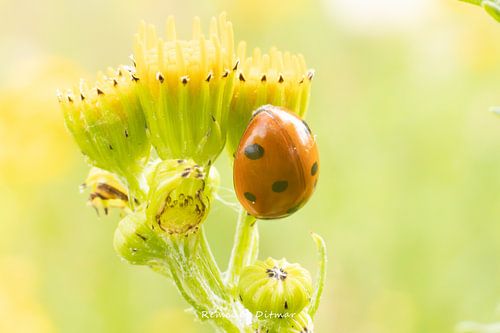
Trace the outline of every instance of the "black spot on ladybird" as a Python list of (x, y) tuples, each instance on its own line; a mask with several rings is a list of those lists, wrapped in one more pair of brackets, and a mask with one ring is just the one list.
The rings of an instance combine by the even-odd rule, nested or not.
[(281, 181), (275, 181), (272, 185), (272, 191), (278, 193), (284, 192), (288, 187), (288, 181), (284, 180), (279, 180)]
[(258, 144), (254, 143), (256, 144), (252, 144), (245, 147), (244, 152), (245, 156), (250, 159), (252, 160), (256, 160), (262, 158), (264, 154), (264, 148)]
[(311, 168), (311, 174), (312, 176), (316, 175), (316, 174), (318, 170), (318, 163), (316, 162), (315, 161)]
[(255, 202), (256, 200), (256, 199), (255, 195), (249, 192), (245, 192), (244, 195), (247, 200), (251, 202)]

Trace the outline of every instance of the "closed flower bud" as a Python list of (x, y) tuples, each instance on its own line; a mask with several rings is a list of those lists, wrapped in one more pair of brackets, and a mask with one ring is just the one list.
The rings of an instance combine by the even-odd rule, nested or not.
[(281, 316), (277, 316), (272, 318), (268, 318), (258, 322), (256, 333), (265, 333), (269, 332), (278, 333), (314, 333), (314, 327), (313, 322), (307, 311), (303, 311), (299, 313), (286, 313)]
[(184, 234), (190, 231), (196, 231), (201, 223), (205, 220), (209, 210), (210, 201), (213, 196), (213, 192), (214, 188), (211, 182), (212, 177), (207, 176), (205, 169), (191, 160), (182, 160), (166, 160), (159, 163), (149, 179), (150, 189), (148, 200), (147, 216), (154, 229), (160, 230), (169, 234)]
[(114, 246), (117, 253), (123, 258), (132, 264), (143, 265), (153, 265), (164, 259), (166, 249), (164, 243), (161, 239), (151, 228), (146, 218), (144, 210), (139, 210), (132, 214), (128, 215), (121, 220), (115, 232), (114, 239)]
[(281, 321), (277, 321), (276, 333), (314, 333), (314, 327), (313, 322), (311, 318), (308, 314), (306, 310), (302, 312), (287, 318), (285, 318)]
[(62, 107), (66, 125), (83, 153), (91, 165), (116, 173), (127, 180), (129, 186), (135, 186), (136, 177), (142, 170), (147, 161), (150, 151), (150, 143), (146, 133), (145, 120), (136, 90), (136, 85), (133, 79), (132, 69), (122, 67), (117, 71), (110, 69), (106, 75), (100, 74), (99, 78), (93, 87), (89, 87), (83, 81), (78, 91), (68, 91), (66, 95), (60, 95), (59, 99)]
[(201, 165), (210, 165), (222, 151), (226, 140), (227, 116), (233, 89), (235, 66), (232, 25), (221, 15), (218, 21), (213, 17), (207, 37), (202, 34), (199, 19), (195, 18), (193, 24), (193, 36), (191, 40), (183, 40), (177, 39), (174, 20), (171, 16), (167, 21), (165, 39), (157, 37), (155, 28), (144, 24), (136, 38), (134, 48), (134, 55), (141, 100), (145, 112), (152, 143), (160, 157), (165, 160), (175, 158), (192, 159)]
[(298, 264), (288, 263), (285, 259), (277, 260), (270, 258), (264, 261), (257, 261), (255, 264), (245, 267), (240, 278), (238, 287), (241, 301), (246, 308), (256, 315), (269, 312), (278, 313), (299, 313), (310, 301), (312, 293), (312, 281), (309, 272)]
[(228, 120), (228, 130), (227, 149), (232, 156), (236, 151), (241, 137), (254, 111), (263, 105), (270, 104), (287, 108), (301, 117), (305, 117), (308, 106), (311, 82), (314, 74), (313, 70), (308, 70), (302, 55), (294, 55), (287, 52), (283, 53), (272, 47), (268, 54), (262, 54), (259, 48), (254, 49), (251, 56), (246, 56), (246, 44), (241, 42), (238, 48), (237, 55), (241, 62), (237, 72)]
[(90, 171), (85, 181), (81, 186), (81, 190), (90, 189), (89, 200), (89, 205), (93, 206), (98, 213), (101, 208), (107, 216), (109, 208), (116, 208), (124, 210), (129, 207), (129, 201), (128, 192), (126, 188), (114, 174), (94, 167)]

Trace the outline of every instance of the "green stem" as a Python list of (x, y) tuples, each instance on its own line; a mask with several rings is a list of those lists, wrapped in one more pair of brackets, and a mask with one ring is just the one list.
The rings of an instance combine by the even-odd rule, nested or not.
[(211, 285), (212, 289), (217, 291), (219, 296), (226, 301), (230, 301), (230, 297), (227, 292), (224, 285), (221, 272), (216, 262), (210, 247), (203, 227), (200, 230), (200, 255), (196, 257), (199, 258), (204, 266), (206, 267), (206, 277)]
[(258, 239), (255, 235), (258, 231), (255, 217), (248, 215), (243, 208), (240, 211), (238, 219), (235, 237), (228, 267), (226, 279), (231, 289), (237, 285), (241, 273), (244, 267), (250, 264), (254, 255), (256, 246), (258, 249)]
[(232, 305), (230, 301), (230, 297), (223, 284), (220, 272), (216, 264), (205, 237), (201, 228), (200, 231), (187, 236), (181, 235), (165, 235), (164, 238), (167, 249), (166, 254), (166, 258), (173, 280), (182, 296), (195, 310), (200, 320), (210, 320), (216, 325), (222, 328), (225, 332), (238, 333), (243, 329), (237, 318), (233, 318), (227, 315), (232, 311)]
[(326, 245), (322, 237), (314, 233), (310, 233), (316, 245), (319, 259), (318, 279), (317, 279), (315, 291), (311, 300), (311, 305), (308, 311), (311, 318), (313, 319), (315, 314), (317, 311), (320, 303), (320, 299), (323, 291), (326, 278), (326, 268), (327, 256)]

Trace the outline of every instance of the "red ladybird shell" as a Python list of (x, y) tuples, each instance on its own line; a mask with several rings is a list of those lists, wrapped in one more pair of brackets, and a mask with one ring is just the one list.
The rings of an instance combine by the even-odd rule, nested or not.
[(305, 204), (315, 189), (319, 173), (319, 157), (315, 138), (307, 124), (299, 117), (284, 108), (267, 105), (256, 110), (240, 141), (238, 149), (235, 155), (233, 178), (235, 190), (238, 199), (248, 213), (260, 219), (275, 219), (285, 217), (295, 212)]

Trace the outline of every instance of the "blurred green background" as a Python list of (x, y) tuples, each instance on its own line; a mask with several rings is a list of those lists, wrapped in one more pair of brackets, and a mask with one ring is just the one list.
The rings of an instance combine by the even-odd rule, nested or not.
[[(463, 320), (491, 321), (500, 298), (500, 121), (487, 108), (500, 102), (500, 26), (479, 9), (457, 1), (407, 0), (301, 0), (128, 1), (66, 0), (22, 1), (0, 0), (0, 261), (0, 332), (44, 333), (49, 332), (159, 332), (211, 332), (210, 327), (193, 323), (191, 315), (184, 312), (186, 305), (171, 283), (144, 267), (135, 267), (120, 261), (112, 247), (112, 234), (119, 218), (118, 214), (98, 219), (93, 209), (85, 206), (86, 196), (77, 190), (89, 170), (63, 126), (63, 120), (55, 98), (55, 89), (75, 85), (80, 77), (92, 78), (97, 70), (127, 62), (132, 46), (132, 36), (142, 19), (161, 26), (168, 15), (175, 14), (181, 35), (189, 38), (192, 16), (199, 15), (206, 26), (210, 17), (226, 10), (234, 25), (236, 40), (247, 40), (250, 47), (277, 48), (303, 53), (309, 66), (316, 69), (308, 120), (318, 137), (322, 167), (318, 191), (307, 206), (286, 220), (261, 222), (261, 257), (284, 257), (315, 271), (316, 258), (309, 230), (323, 234), (329, 247), (328, 281), (316, 325), (317, 332), (358, 333), (406, 333), (453, 332), (457, 323)], [(236, 212), (217, 202), (206, 225), (218, 261), (225, 268), (234, 231)], [(232, 187), (227, 158), (217, 161), (225, 187)]]

